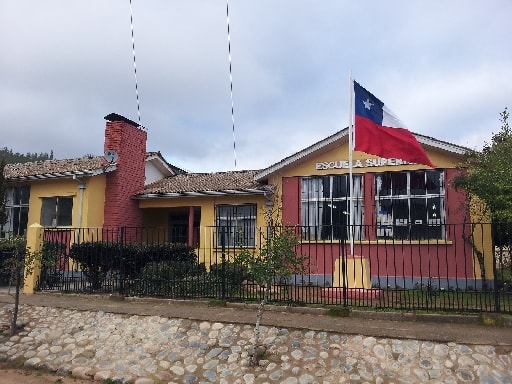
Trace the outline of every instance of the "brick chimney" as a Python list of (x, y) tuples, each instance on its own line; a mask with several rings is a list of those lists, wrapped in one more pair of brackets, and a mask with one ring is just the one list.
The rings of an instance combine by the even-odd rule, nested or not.
[(133, 195), (144, 188), (147, 132), (136, 123), (114, 112), (104, 117), (107, 121), (105, 131), (104, 151), (115, 151), (118, 159), (113, 163), (117, 166), (115, 171), (106, 173), (106, 185), (104, 209), (104, 227), (139, 227), (143, 225), (143, 216), (137, 201), (132, 199)]

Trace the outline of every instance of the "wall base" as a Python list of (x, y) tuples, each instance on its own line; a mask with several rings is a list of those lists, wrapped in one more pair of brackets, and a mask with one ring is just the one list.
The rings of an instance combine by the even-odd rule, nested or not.
[(364, 299), (369, 300), (379, 298), (383, 295), (383, 290), (379, 289), (348, 288), (344, 289), (343, 287), (332, 287), (330, 288), (323, 288), (320, 294), (324, 297), (335, 298), (342, 298), (359, 299), (363, 300)]

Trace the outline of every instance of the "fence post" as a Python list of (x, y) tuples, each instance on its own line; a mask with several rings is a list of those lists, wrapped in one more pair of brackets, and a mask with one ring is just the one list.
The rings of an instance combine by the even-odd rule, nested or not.
[[(41, 262), (39, 258), (32, 259), (32, 265), (28, 268), (30, 273), (27, 273), (27, 268), (25, 268), (24, 284), (24, 288), (23, 292), (26, 294), (34, 294), (37, 283), (41, 273)], [(30, 225), (27, 229), (27, 253), (29, 252), (33, 253), (38, 252), (42, 249), (43, 239), (44, 227), (37, 223)]]
[[(342, 278), (341, 283), (342, 281), (343, 299), (343, 306), (346, 307), (348, 306), (348, 301), (347, 297), (348, 291), (347, 287), (348, 283), (347, 268), (347, 259), (346, 244), (346, 240), (344, 236), (342, 236), (340, 240), (341, 256), (341, 268)], [(353, 239), (350, 240), (350, 241), (352, 245)]]
[(124, 284), (124, 280), (125, 276), (124, 275), (124, 247), (125, 231), (125, 227), (121, 227), (121, 232), (119, 244), (119, 291), (120, 295), (124, 295), (125, 293)]
[(221, 299), (225, 300), (226, 292), (226, 286), (225, 288), (226, 282), (225, 259), (226, 237), (226, 233), (225, 228), (223, 225), (221, 228)]
[(495, 312), (497, 313), (501, 312), (500, 305), (500, 297), (499, 293), (498, 280), (496, 264), (497, 263), (496, 259), (495, 242), (495, 224), (493, 221), (491, 224), (491, 239), (492, 247), (493, 269), (493, 288), (494, 296)]

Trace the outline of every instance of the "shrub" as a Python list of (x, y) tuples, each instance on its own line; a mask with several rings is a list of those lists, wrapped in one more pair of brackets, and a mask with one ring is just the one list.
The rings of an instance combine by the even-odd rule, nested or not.
[[(108, 272), (119, 272), (123, 278), (134, 280), (140, 276), (148, 264), (153, 263), (172, 262), (173, 267), (164, 267), (162, 263), (159, 268), (163, 268), (165, 274), (171, 274), (175, 278), (181, 278), (186, 275), (195, 275), (194, 268), (199, 269), (194, 249), (185, 244), (155, 243), (148, 243), (138, 244), (110, 242), (86, 242), (74, 245), (70, 248), (70, 257), (79, 264), (83, 273), (91, 285), (92, 291), (101, 289)], [(151, 265), (146, 273), (146, 278), (155, 267)]]
[(223, 280), (233, 286), (238, 287), (242, 285), (243, 281), (250, 278), (249, 271), (247, 267), (239, 263), (227, 261), (222, 263), (212, 264), (210, 267), (210, 279), (217, 281)]
[(50, 289), (59, 284), (59, 276), (53, 273), (62, 257), (65, 253), (66, 249), (66, 244), (58, 242), (44, 241), (43, 243), (41, 255), (41, 273), (39, 283), (39, 288), (44, 287), (50, 288)]
[(141, 293), (152, 295), (179, 296), (183, 296), (192, 293), (190, 288), (193, 282), (197, 283), (200, 280), (195, 277), (204, 275), (206, 271), (204, 264), (199, 264), (194, 261), (193, 263), (184, 261), (175, 261), (165, 260), (167, 261), (152, 262), (148, 263), (144, 268), (141, 275), (140, 288)]
[[(7, 285), (12, 283), (12, 280), (15, 276), (17, 269), (21, 268), (20, 261), (22, 264), (25, 254), (26, 240), (22, 237), (11, 237), (13, 238), (1, 239), (0, 242), (0, 285)], [(22, 260), (16, 260), (17, 254)]]
[(120, 268), (123, 274), (130, 278), (134, 278), (140, 275), (147, 264), (152, 262), (173, 261), (191, 264), (197, 263), (197, 258), (193, 248), (185, 244), (159, 243), (145, 243), (141, 244), (125, 244), (121, 250), (120, 259)]
[(70, 258), (78, 262), (83, 273), (91, 285), (92, 290), (100, 290), (108, 272), (119, 268), (119, 246), (117, 243), (107, 242), (85, 242), (78, 244), (73, 244), (70, 249)]

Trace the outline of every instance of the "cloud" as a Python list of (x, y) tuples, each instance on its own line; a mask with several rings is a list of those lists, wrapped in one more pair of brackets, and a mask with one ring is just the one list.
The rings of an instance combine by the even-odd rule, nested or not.
[[(397, 0), (394, 4), (303, 0), (260, 0), (256, 2), (229, 2), (237, 169), (263, 168), (332, 134), (348, 125), (349, 73), (382, 100), (416, 132), (470, 147), (490, 137), (492, 131), (499, 129), (499, 113), (512, 101), (512, 53), (509, 47), (511, 3), (506, 0), (496, 0), (468, 5), (464, 0), (419, 2)], [(0, 92), (0, 113), (2, 117), (2, 144), (20, 152), (49, 152), (52, 148), (58, 157), (77, 157), (88, 153), (99, 154), (103, 151), (104, 116), (113, 111), (134, 120), (138, 119), (136, 101), (129, 4), (123, 0), (77, 2), (5, 0), (0, 3), (0, 73), (3, 77)], [(160, 150), (172, 164), (194, 171), (213, 171), (234, 169), (234, 159), (226, 14), (226, 3), (208, 0), (170, 1), (156, 0), (136, 0), (132, 2), (141, 121), (148, 130), (148, 150)]]

